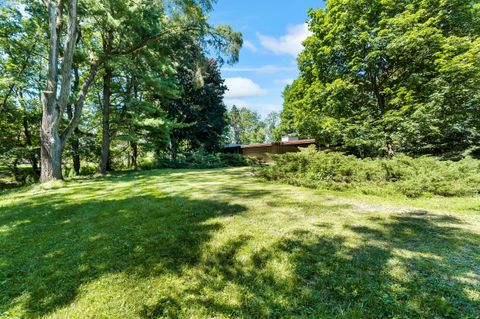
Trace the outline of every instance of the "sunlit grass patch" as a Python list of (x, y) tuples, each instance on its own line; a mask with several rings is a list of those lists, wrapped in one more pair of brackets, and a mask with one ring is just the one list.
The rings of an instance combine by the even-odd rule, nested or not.
[(406, 318), (477, 318), (479, 314), (480, 219), (476, 199), (459, 203), (454, 198), (445, 200), (440, 208), (424, 199), (385, 198), (348, 193), (322, 192), (262, 181), (249, 176), (246, 169), (217, 169), (213, 170), (162, 170), (113, 175), (109, 178), (70, 180), (61, 187), (46, 188), (34, 186), (5, 194), (0, 200), (0, 313), (6, 318), (22, 317), (71, 318), (99, 317), (110, 318), (367, 318)]

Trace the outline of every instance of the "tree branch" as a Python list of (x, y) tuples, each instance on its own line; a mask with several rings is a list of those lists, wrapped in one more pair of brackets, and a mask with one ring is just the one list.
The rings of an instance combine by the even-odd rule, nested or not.
[(100, 59), (94, 59), (92, 62), (89, 73), (87, 77), (84, 82), (75, 102), (75, 108), (73, 116), (67, 126), (64, 130), (61, 135), (62, 140), (64, 143), (78, 126), (80, 121), (86, 96), (90, 87), (94, 80), (99, 67), (104, 61)]
[[(130, 48), (123, 50), (117, 51), (113, 51), (111, 52), (111, 56), (127, 55), (132, 54), (146, 47), (149, 43), (158, 41), (168, 34), (173, 32), (172, 28), (169, 28), (155, 35), (142, 39), (142, 41), (136, 45)], [(176, 31), (183, 33), (195, 31), (196, 28), (191, 25), (185, 28), (178, 27)]]
[(49, 21), (49, 33), (50, 33), (48, 46), (49, 47), (48, 70), (46, 88), (42, 95), (42, 98), (44, 106), (44, 114), (50, 114), (52, 110), (51, 109), (54, 103), (56, 94), (57, 86), (57, 76), (58, 71), (57, 67), (58, 63), (58, 48), (59, 36), (57, 27), (57, 22), (58, 18), (57, 15), (59, 10), (57, 6), (56, 1), (48, 1)]
[(71, 89), (71, 74), (74, 51), (76, 46), (77, 40), (78, 31), (77, 12), (77, 0), (69, 0), (68, 18), (68, 22), (67, 37), (64, 44), (64, 51), (61, 71), (62, 81), (61, 86), (60, 93), (57, 104), (59, 109), (59, 117), (63, 117), (64, 111), (67, 104), (69, 100)]

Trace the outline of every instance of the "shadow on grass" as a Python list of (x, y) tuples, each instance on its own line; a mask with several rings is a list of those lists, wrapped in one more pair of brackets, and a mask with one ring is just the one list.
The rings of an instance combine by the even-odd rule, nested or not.
[(179, 273), (183, 267), (197, 263), (202, 245), (210, 239), (211, 234), (222, 227), (219, 223), (206, 223), (211, 218), (234, 215), (245, 211), (243, 206), (208, 200), (196, 200), (175, 196), (160, 198), (149, 195), (118, 200), (90, 201), (79, 204), (71, 204), (58, 200), (48, 204), (22, 208), (20, 214), (18, 207), (6, 209), (1, 216), (0, 225), (9, 225), (8, 229), (0, 233), (0, 314), (14, 305), (21, 297), (23, 306), (32, 317), (41, 316), (70, 303), (75, 299), (80, 285), (93, 281), (104, 274), (121, 272), (144, 277), (162, 272)]
[[(278, 194), (265, 188), (229, 184), (228, 180), (211, 188), (208, 192), (223, 192), (228, 199), (263, 200), (280, 219), (289, 212), (281, 210), (285, 205), (293, 211), (306, 210), (319, 217), (309, 227), (279, 236), (274, 244), (261, 246), (261, 236), (238, 228), (220, 245), (209, 245), (214, 234), (222, 229), (222, 222), (213, 218), (232, 216), (246, 211), (246, 207), (216, 200), (192, 200), (185, 194), (158, 196), (136, 194), (158, 186), (157, 181), (147, 180), (155, 174), (135, 173), (94, 182), (87, 181), (70, 187), (71, 193), (48, 196), (41, 192), (28, 199), (19, 199), (16, 206), (2, 208), (0, 219), (0, 313), (20, 303), (30, 317), (42, 316), (76, 301), (80, 287), (108, 274), (125, 273), (135, 279), (158, 278), (167, 273), (184, 286), (174, 291), (163, 291), (153, 304), (144, 305), (137, 315), (144, 318), (183, 317), (200, 312), (207, 317), (264, 318), (478, 318), (480, 314), (478, 303), (479, 277), (480, 235), (463, 228), (462, 221), (454, 217), (430, 214), (424, 211), (363, 217), (358, 213), (359, 220), (344, 226), (344, 232), (331, 231), (343, 224), (333, 219), (322, 221), (322, 214), (337, 213), (348, 206), (311, 201), (302, 202), (293, 196)], [(168, 175), (168, 181), (182, 185), (203, 177), (204, 172), (186, 172), (188, 179), (176, 171), (160, 173)], [(107, 192), (112, 182), (118, 200), (99, 200), (98, 195)], [(276, 236), (283, 229), (269, 229), (267, 236)], [(204, 174), (215, 179), (219, 172), (213, 171)], [(249, 212), (252, 224), (261, 221)], [(86, 195), (71, 202), (77, 193)]]
[[(349, 227), (359, 237), (364, 244), (351, 245), (347, 237), (336, 235), (329, 236), (302, 230), (295, 231), (286, 238), (272, 246), (254, 253), (251, 257), (251, 262), (245, 264), (239, 257), (244, 248), (254, 238), (242, 236), (232, 239), (223, 245), (202, 264), (202, 281), (187, 292), (196, 299), (189, 300), (188, 308), (205, 309), (213, 316), (239, 318), (470, 318), (480, 318), (480, 304), (467, 291), (478, 291), (478, 282), (465, 282), (463, 277), (472, 272), (480, 276), (478, 263), (480, 236), (450, 225), (461, 222), (453, 218), (413, 212), (409, 214), (399, 214), (374, 226), (382, 226), (380, 230), (367, 227)], [(156, 318), (171, 314), (175, 317), (186, 307), (183, 300), (170, 295), (169, 302), (146, 307), (140, 315), (144, 318)], [(213, 295), (208, 291), (228, 291), (229, 287), (236, 288), (223, 299)], [(274, 265), (285, 262), (285, 268), (290, 270), (288, 275), (280, 275)]]

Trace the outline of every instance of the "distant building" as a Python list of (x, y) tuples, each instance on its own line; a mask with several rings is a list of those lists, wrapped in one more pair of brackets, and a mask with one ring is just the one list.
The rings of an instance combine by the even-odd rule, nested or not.
[(231, 144), (225, 146), (222, 152), (229, 153), (233, 153), (242, 154), (246, 156), (254, 157), (259, 158), (267, 162), (271, 162), (272, 160), (270, 154), (281, 154), (294, 152), (298, 152), (301, 148), (305, 148), (311, 145), (317, 145), (315, 139), (300, 140), (294, 136), (290, 136), (282, 138), (282, 142), (278, 143), (254, 144), (247, 145)]

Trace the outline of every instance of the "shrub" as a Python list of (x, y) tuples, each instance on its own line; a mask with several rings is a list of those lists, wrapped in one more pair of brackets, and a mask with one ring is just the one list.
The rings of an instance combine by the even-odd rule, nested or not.
[(432, 157), (413, 158), (405, 155), (399, 155), (391, 159), (361, 159), (334, 152), (330, 153), (317, 151), (313, 148), (309, 148), (297, 153), (291, 153), (280, 155), (274, 155), (274, 164), (259, 171), (259, 175), (269, 180), (276, 180), (296, 185), (317, 188), (325, 188), (339, 190), (356, 188), (366, 193), (380, 193), (391, 192), (400, 193), (410, 197), (417, 197), (425, 195), (454, 196), (460, 196), (475, 195), (480, 193), (480, 161), (471, 158), (467, 158), (457, 162), (440, 160)]
[(98, 171), (98, 164), (96, 163), (87, 162), (83, 162), (80, 167), (80, 175), (83, 176), (95, 175)]
[(248, 158), (244, 156), (241, 154), (221, 153), (219, 155), (220, 160), (226, 165), (228, 166), (235, 167), (247, 166), (249, 165)]
[(191, 153), (180, 154), (176, 160), (169, 157), (161, 157), (154, 161), (149, 161), (141, 162), (139, 166), (142, 169), (165, 168), (181, 169), (182, 168), (193, 168), (202, 169), (226, 167), (230, 167), (253, 166), (262, 164), (262, 161), (255, 158), (247, 157), (240, 154), (213, 153), (207, 153), (202, 147)]

